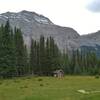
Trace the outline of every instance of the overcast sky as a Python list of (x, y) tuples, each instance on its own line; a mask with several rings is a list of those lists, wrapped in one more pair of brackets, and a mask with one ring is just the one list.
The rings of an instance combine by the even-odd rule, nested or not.
[(47, 17), (54, 23), (58, 25), (69, 27), (71, 27), (75, 29), (80, 34), (85, 34), (97, 31), (98, 30), (100, 30), (100, 0), (0, 0), (0, 13), (3, 13), (9, 11), (13, 12), (17, 12), (23, 10), (33, 11), (37, 13), (41, 14)]

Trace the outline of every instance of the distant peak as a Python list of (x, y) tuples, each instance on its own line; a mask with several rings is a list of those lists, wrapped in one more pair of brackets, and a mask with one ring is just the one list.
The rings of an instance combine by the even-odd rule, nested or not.
[(0, 15), (4, 21), (6, 19), (11, 19), (9, 20), (14, 19), (20, 19), (18, 20), (22, 19), (21, 20), (23, 19), (23, 21), (28, 22), (28, 23), (34, 21), (41, 24), (47, 24), (52, 25), (53, 23), (46, 17), (40, 14), (35, 13), (35, 12), (24, 10), (21, 11), (17, 13), (18, 12), (9, 12), (9, 11), (5, 13), (0, 14)]
[(25, 10), (23, 10), (18, 13), (35, 13), (30, 11)]
[(30, 11), (24, 10), (20, 11), (24, 13), (26, 13)]
[(40, 15), (35, 12), (24, 10), (23, 10), (18, 13), (27, 14), (31, 14), (38, 15), (38, 16)]
[(37, 14), (37, 13), (25, 10), (23, 10), (18, 13), (21, 13), (22, 15), (29, 16), (33, 17), (36, 22), (43, 24), (52, 24), (50, 25), (54, 24), (46, 17), (40, 14)]

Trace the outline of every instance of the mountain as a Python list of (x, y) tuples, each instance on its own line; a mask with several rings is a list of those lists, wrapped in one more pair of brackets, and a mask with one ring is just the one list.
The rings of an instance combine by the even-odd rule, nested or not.
[(38, 40), (41, 35), (44, 35), (46, 37), (52, 36), (55, 40), (57, 44), (61, 50), (66, 49), (70, 50), (69, 51), (73, 49), (77, 49), (79, 48), (84, 49), (91, 51), (89, 50), (96, 51), (100, 56), (99, 50), (100, 52), (100, 31), (93, 33), (85, 35), (81, 35), (81, 36), (73, 29), (69, 27), (63, 27), (56, 25), (46, 17), (42, 15), (40, 15), (34, 12), (31, 12), (23, 10), (23, 11), (16, 13), (12, 12), (8, 12), (0, 14), (0, 24), (5, 24), (8, 19), (13, 29), (16, 25), (16, 27), (21, 28), (21, 30), (22, 30), (25, 43), (28, 47), (30, 44), (30, 39), (33, 38), (36, 40)]
[(100, 56), (100, 31), (99, 31), (85, 35), (80, 36), (79, 38), (75, 40), (75, 42), (78, 46), (78, 48), (84, 49), (84, 50), (96, 52), (97, 56)]
[(33, 12), (25, 11), (25, 10), (17, 13), (9, 12), (8, 12), (1, 14), (0, 15), (0, 24), (5, 24), (5, 23), (9, 18), (10, 25), (14, 28), (15, 26), (19, 28), (21, 28), (21, 30), (22, 30), (25, 42), (29, 47), (30, 43), (30, 39), (31, 37), (37, 40), (39, 39), (40, 35), (44, 35), (46, 37), (52, 36), (55, 40), (61, 50), (66, 49), (64, 48), (68, 48), (70, 50), (73, 48), (74, 44), (75, 44), (73, 40), (78, 38), (79, 37), (81, 36), (73, 29), (68, 27), (63, 27), (56, 25), (46, 17), (42, 15), (36, 14), (38, 13)]

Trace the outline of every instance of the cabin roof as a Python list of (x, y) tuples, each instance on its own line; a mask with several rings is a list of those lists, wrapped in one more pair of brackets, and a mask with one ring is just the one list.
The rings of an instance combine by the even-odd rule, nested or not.
[(59, 74), (57, 73), (64, 73), (62, 69), (58, 70), (55, 70), (53, 73)]

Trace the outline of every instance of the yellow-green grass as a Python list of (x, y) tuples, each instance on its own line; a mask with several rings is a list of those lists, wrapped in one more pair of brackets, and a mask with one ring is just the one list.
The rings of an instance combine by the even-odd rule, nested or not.
[(100, 91), (100, 79), (96, 79), (95, 77), (85, 76), (67, 76), (61, 79), (52, 77), (26, 77), (3, 80), (0, 80), (0, 100), (100, 100), (100, 92), (96, 93), (84, 94), (78, 92), (77, 90), (95, 91)]

